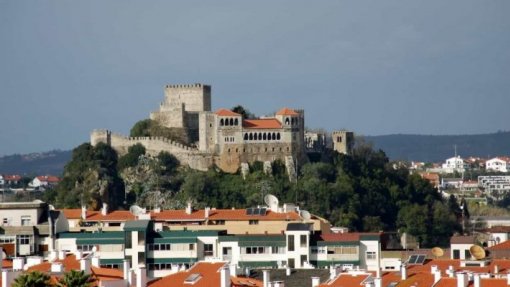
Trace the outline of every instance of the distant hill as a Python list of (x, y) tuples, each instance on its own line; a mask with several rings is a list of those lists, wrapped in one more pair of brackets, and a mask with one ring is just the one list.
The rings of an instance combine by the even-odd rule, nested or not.
[(58, 176), (63, 172), (64, 166), (71, 158), (72, 152), (70, 151), (63, 151), (56, 150), (52, 151), (39, 153), (32, 153), (23, 155), (17, 154), (0, 157), (0, 174), (9, 174), (32, 175), (44, 175), (49, 174)]
[(457, 150), (457, 154), (463, 157), (471, 156), (488, 157), (492, 157), (500, 155), (510, 155), (510, 132), (507, 131), (488, 134), (466, 135), (446, 135), (442, 136), (426, 135), (407, 135), (401, 134), (377, 136), (365, 136), (366, 141), (373, 143), (375, 148), (383, 150), (391, 160), (411, 160), (429, 162), (440, 162), (454, 155), (454, 147), (456, 144)]

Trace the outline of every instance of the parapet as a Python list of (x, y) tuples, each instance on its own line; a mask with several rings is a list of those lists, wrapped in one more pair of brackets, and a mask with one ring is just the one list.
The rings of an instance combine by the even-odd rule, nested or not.
[(195, 83), (193, 84), (168, 84), (164, 87), (167, 88), (195, 88), (210, 87), (209, 85), (205, 85), (201, 83)]

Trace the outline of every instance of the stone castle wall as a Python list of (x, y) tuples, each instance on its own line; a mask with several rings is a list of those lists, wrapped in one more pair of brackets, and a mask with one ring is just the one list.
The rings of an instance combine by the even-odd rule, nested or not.
[(188, 166), (191, 168), (204, 171), (208, 170), (213, 164), (213, 157), (209, 154), (199, 152), (197, 149), (192, 148), (162, 137), (128, 137), (105, 130), (94, 130), (91, 134), (91, 144), (96, 145), (101, 142), (108, 144), (121, 156), (127, 153), (130, 146), (137, 144), (142, 144), (146, 149), (147, 154), (156, 155), (163, 151), (167, 152), (173, 155), (180, 161), (181, 165)]

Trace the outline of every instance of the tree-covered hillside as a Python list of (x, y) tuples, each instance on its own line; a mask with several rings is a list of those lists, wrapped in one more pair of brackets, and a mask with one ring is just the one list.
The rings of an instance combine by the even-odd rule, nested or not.
[(66, 166), (62, 183), (57, 188), (53, 203), (60, 207), (79, 207), (82, 201), (97, 210), (102, 202), (108, 202), (112, 208), (127, 208), (132, 204), (138, 204), (150, 208), (157, 206), (164, 208), (183, 208), (190, 199), (196, 207), (241, 208), (264, 204), (263, 199), (266, 194), (271, 193), (278, 197), (281, 202), (298, 203), (302, 208), (330, 220), (334, 226), (348, 226), (351, 230), (368, 231), (392, 230), (406, 231), (416, 236), (423, 246), (446, 245), (453, 232), (460, 231), (458, 205), (454, 202), (445, 202), (428, 182), (402, 168), (396, 170), (382, 151), (375, 151), (366, 145), (357, 146), (352, 156), (341, 155), (337, 153), (324, 154), (321, 161), (301, 164), (298, 180), (290, 181), (283, 164), (279, 161), (273, 164), (271, 174), (264, 173), (261, 161), (252, 165), (250, 173), (244, 178), (239, 174), (227, 174), (214, 169), (202, 172), (180, 167), (174, 157), (164, 152), (155, 157), (146, 155), (143, 146), (133, 146), (125, 156), (118, 158), (111, 148), (101, 144), (95, 147), (84, 144), (73, 150), (73, 158)]

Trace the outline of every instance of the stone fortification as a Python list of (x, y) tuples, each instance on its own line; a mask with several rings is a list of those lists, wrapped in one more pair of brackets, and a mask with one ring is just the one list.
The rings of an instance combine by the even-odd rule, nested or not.
[(128, 137), (114, 133), (108, 130), (94, 130), (91, 134), (91, 144), (96, 145), (101, 142), (109, 145), (121, 156), (127, 153), (130, 146), (137, 144), (142, 144), (145, 148), (147, 153), (154, 156), (158, 155), (162, 151), (168, 152), (176, 157), (180, 161), (181, 165), (188, 166), (194, 169), (205, 171), (211, 167), (213, 163), (212, 155), (208, 154), (205, 154), (194, 148), (178, 143), (166, 138), (160, 137)]

